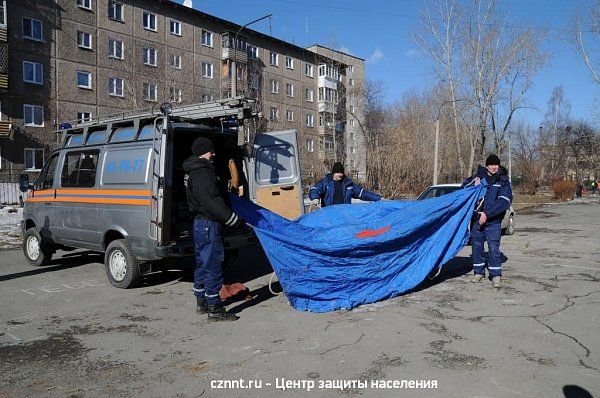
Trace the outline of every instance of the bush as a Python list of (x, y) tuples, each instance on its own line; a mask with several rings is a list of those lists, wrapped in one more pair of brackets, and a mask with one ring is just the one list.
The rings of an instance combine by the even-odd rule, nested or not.
[(575, 193), (576, 186), (576, 182), (573, 181), (557, 180), (552, 182), (551, 187), (554, 194), (555, 199), (564, 200), (568, 200), (573, 198)]

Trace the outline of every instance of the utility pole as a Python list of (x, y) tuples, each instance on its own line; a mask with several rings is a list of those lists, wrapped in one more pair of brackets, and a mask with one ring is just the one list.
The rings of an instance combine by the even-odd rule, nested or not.
[(439, 118), (442, 107), (447, 104), (452, 103), (459, 102), (463, 99), (458, 99), (456, 100), (449, 100), (444, 102), (439, 106), (435, 123), (435, 130), (434, 153), (434, 164), (433, 181), (433, 185), (438, 185), (438, 167), (439, 145), (439, 133), (440, 125)]
[(232, 72), (232, 82), (231, 97), (236, 97), (237, 95), (237, 47), (238, 44), (237, 41), (239, 33), (246, 27), (252, 24), (272, 16), (272, 13), (247, 23), (239, 28), (235, 35), (233, 43), (234, 50), (234, 54), (233, 59), (231, 64)]

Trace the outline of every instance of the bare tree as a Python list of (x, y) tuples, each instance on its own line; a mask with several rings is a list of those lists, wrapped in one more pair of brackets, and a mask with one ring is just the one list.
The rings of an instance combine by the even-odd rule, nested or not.
[(570, 104), (565, 98), (562, 86), (558, 86), (553, 89), (552, 94), (548, 102), (545, 118), (542, 124), (541, 141), (542, 139), (542, 155), (543, 174), (547, 174), (551, 180), (555, 178), (558, 170), (565, 168), (565, 163), (569, 144), (566, 136), (567, 132), (567, 127), (571, 124), (570, 117)]
[(474, 0), (468, 16), (468, 22), (463, 39), (463, 69), (468, 81), (469, 96), (476, 111), (479, 128), (478, 159), (483, 160), (486, 148), (488, 134), (492, 135), (495, 151), (502, 152), (504, 142), (515, 112), (526, 105), (525, 95), (531, 86), (531, 77), (544, 64), (545, 56), (540, 49), (541, 35), (529, 28), (514, 29), (510, 30), (505, 27), (510, 18), (500, 15), (496, 8), (497, 0)]
[(574, 19), (573, 28), (571, 34), (571, 38), (577, 51), (581, 57), (589, 71), (592, 79), (596, 84), (600, 84), (600, 0), (596, 0), (590, 6), (583, 15), (579, 14)]
[(435, 70), (439, 80), (445, 84), (448, 91), (450, 104), (452, 111), (456, 157), (455, 157), (461, 176), (466, 174), (459, 124), (459, 115), (457, 101), (457, 93), (461, 84), (458, 58), (460, 57), (460, 44), (461, 10), (455, 0), (440, 0), (431, 7), (428, 1), (425, 1), (421, 13), (422, 29), (413, 34), (413, 39), (434, 62), (436, 66)]

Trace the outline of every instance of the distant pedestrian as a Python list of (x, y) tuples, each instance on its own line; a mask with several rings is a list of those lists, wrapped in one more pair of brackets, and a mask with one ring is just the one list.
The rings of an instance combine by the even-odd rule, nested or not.
[(597, 184), (596, 180), (593, 180), (591, 183), (591, 191), (592, 195), (595, 195), (597, 188), (598, 182)]
[(575, 193), (577, 198), (580, 198), (582, 195), (583, 187), (582, 182), (578, 182), (576, 186), (576, 188)]
[(330, 173), (325, 176), (313, 186), (309, 189), (309, 198), (316, 204), (320, 203), (322, 207), (340, 204), (350, 204), (353, 197), (354, 198), (366, 201), (377, 201), (381, 200), (381, 196), (375, 193), (369, 191), (354, 183), (349, 177), (345, 176), (343, 165), (339, 162), (335, 162)]
[(487, 157), (485, 167), (479, 166), (477, 174), (464, 180), (463, 187), (473, 182), (475, 186), (483, 184), (487, 189), (484, 199), (483, 205), (471, 230), (472, 244), (472, 257), (474, 273), (472, 282), (480, 282), (485, 276), (485, 270), (486, 264), (484, 246), (484, 242), (487, 241), (488, 251), (487, 267), (492, 278), (493, 287), (501, 288), (502, 265), (500, 248), (501, 230), (501, 223), (505, 213), (509, 208), (513, 198), (511, 186), (506, 169), (500, 165), (500, 159), (493, 154)]

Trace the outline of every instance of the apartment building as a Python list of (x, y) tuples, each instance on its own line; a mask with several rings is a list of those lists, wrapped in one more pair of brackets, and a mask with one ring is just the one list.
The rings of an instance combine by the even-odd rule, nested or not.
[(39, 171), (56, 138), (53, 133), (63, 123), (89, 120), (112, 113), (157, 106), (166, 101), (176, 104), (186, 104), (228, 97), (234, 94), (255, 97), (263, 118), (254, 127), (256, 132), (295, 128), (298, 132), (302, 172), (308, 184), (328, 169), (337, 153), (351, 175), (364, 178), (365, 170), (362, 136), (356, 122), (365, 113), (359, 97), (359, 89), (364, 81), (364, 60), (317, 45), (306, 49), (190, 8), (165, 0), (22, 0), (10, 3), (0, 0), (0, 115), (0, 170)]

